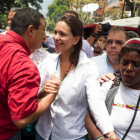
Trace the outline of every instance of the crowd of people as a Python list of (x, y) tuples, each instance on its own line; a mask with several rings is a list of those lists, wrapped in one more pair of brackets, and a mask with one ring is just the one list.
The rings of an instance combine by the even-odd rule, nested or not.
[(10, 30), (0, 34), (0, 109), (1, 113), (0, 118), (0, 140), (48, 140), (117, 140), (121, 139), (132, 140), (138, 140), (140, 136), (140, 89), (140, 39), (137, 33), (130, 32), (125, 31), (123, 27), (111, 27), (109, 24), (106, 32), (103, 31), (104, 25), (98, 23), (95, 29), (87, 39), (84, 39), (83, 32), (83, 25), (75, 11), (66, 11), (58, 20), (55, 27), (53, 36), (46, 38), (45, 31), (46, 24), (45, 19), (41, 13), (31, 8), (12, 8), (9, 13), (8, 20), (8, 25)]

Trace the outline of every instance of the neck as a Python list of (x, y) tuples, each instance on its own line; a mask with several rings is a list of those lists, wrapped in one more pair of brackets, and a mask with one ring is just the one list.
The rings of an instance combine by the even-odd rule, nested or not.
[(110, 59), (109, 62), (114, 69), (115, 72), (118, 72), (120, 67), (119, 62), (120, 61), (116, 59), (116, 60), (111, 61)]
[(63, 63), (69, 63), (70, 62), (69, 57), (69, 55), (65, 54), (60, 54), (60, 62)]
[(101, 55), (103, 52), (102, 51), (98, 52), (99, 51), (94, 51), (93, 54), (95, 56)]

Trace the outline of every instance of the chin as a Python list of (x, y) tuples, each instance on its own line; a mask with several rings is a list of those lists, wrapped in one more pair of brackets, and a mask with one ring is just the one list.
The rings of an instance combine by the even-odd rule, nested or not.
[(55, 48), (55, 52), (58, 53), (62, 52), (61, 51)]

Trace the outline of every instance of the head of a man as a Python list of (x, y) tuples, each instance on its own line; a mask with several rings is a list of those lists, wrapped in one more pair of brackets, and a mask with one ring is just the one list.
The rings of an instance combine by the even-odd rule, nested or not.
[(11, 26), (11, 30), (15, 32), (21, 36), (22, 36), (28, 46), (31, 51), (34, 51), (36, 49), (40, 48), (40, 47), (45, 36), (45, 20), (42, 14), (35, 10), (31, 8), (22, 8), (17, 12), (13, 18)]
[(16, 12), (22, 8), (20, 8), (14, 7), (16, 8), (11, 8), (9, 13), (8, 16), (8, 25), (10, 29), (11, 27), (12, 20)]
[(122, 47), (126, 41), (127, 39), (127, 35), (125, 30), (123, 29), (125, 28), (120, 27), (116, 27), (118, 26), (114, 27), (109, 30), (106, 44), (106, 50), (107, 56), (109, 60), (110, 63), (113, 64), (119, 64), (119, 54), (122, 48)]

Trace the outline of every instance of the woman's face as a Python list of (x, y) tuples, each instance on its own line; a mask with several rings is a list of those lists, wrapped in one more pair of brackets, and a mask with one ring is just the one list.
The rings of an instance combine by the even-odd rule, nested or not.
[(64, 21), (60, 21), (56, 24), (56, 28), (55, 29), (53, 38), (55, 43), (55, 51), (58, 52), (64, 53), (68, 52), (71, 53), (73, 51), (74, 45), (75, 44), (80, 40), (77, 40), (77, 37), (74, 37), (71, 32), (70, 28)]
[(138, 52), (134, 51), (128, 52), (127, 50), (123, 56), (120, 61), (120, 67), (122, 78), (124, 85), (125, 85), (133, 89), (140, 89), (140, 54), (139, 56)]

